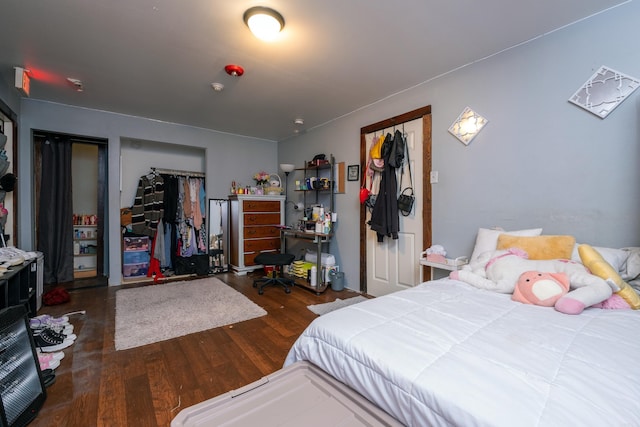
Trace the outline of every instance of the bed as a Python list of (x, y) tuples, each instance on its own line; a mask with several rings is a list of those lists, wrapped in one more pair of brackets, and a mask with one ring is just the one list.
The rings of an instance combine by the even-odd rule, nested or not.
[(297, 340), (286, 358), (285, 367), (300, 361), (309, 361), (359, 393), (407, 426), (640, 426), (640, 341), (636, 338), (640, 327), (640, 310), (610, 310), (590, 308), (578, 315), (561, 314), (552, 308), (513, 302), (509, 295), (479, 289), (461, 281), (446, 278), (420, 284), (413, 288), (370, 300), (341, 309), (317, 318)]

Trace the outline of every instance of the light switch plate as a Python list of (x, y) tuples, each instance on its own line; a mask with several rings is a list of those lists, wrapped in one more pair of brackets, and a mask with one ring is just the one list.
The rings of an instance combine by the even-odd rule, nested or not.
[(430, 174), (430, 183), (438, 183), (439, 177), (438, 171), (431, 171)]

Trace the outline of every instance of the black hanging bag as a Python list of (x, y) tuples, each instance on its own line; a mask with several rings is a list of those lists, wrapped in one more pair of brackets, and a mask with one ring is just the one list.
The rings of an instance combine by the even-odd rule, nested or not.
[[(399, 196), (397, 201), (398, 209), (403, 216), (407, 216), (411, 213), (415, 199), (412, 187), (406, 187)], [(409, 191), (409, 193), (406, 192)]]
[[(398, 131), (396, 131), (396, 134), (400, 134), (400, 138), (402, 139), (402, 144), (404, 147), (404, 152), (406, 152), (406, 162), (408, 165), (409, 170), (410, 186), (403, 189), (398, 197), (397, 204), (399, 212), (404, 216), (409, 216), (413, 208), (414, 202), (415, 200), (414, 191), (412, 187), (412, 177), (410, 161), (408, 148), (406, 142), (403, 135)], [(402, 176), (404, 172), (404, 165), (402, 165), (400, 182), (400, 185), (402, 185)], [(400, 160), (401, 164), (402, 164), (402, 160)]]

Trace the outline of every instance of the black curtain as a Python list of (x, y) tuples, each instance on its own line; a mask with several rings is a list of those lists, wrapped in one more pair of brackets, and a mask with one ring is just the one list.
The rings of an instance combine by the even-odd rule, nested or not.
[(42, 162), (40, 196), (38, 218), (38, 250), (44, 254), (44, 284), (61, 283), (73, 281), (73, 224), (72, 185), (71, 169), (72, 165), (72, 144), (67, 136), (56, 136), (54, 137), (47, 137), (41, 145), (41, 154)]

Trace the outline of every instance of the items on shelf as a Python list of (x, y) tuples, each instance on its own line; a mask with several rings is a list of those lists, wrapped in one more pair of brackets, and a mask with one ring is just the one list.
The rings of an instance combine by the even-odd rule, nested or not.
[(308, 177), (302, 180), (295, 180), (295, 189), (299, 191), (327, 190), (331, 189), (333, 185), (334, 181), (327, 178), (312, 177)]
[(97, 215), (91, 214), (78, 214), (74, 213), (73, 216), (73, 225), (90, 225), (94, 226), (98, 224), (98, 219)]
[(73, 213), (73, 245), (74, 267), (74, 279), (93, 277), (97, 276), (97, 262), (98, 234), (97, 230), (98, 222), (98, 218), (96, 214)]
[(230, 195), (281, 195), (283, 192), (282, 181), (279, 175), (275, 174), (269, 174), (265, 172), (260, 172), (252, 177), (256, 182), (256, 186), (243, 185), (238, 183), (234, 180), (231, 182)]

